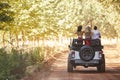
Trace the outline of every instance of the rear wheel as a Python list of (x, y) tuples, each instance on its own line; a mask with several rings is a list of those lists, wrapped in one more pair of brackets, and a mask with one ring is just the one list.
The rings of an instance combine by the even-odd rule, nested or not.
[(97, 66), (97, 70), (100, 72), (105, 72), (105, 58), (104, 54), (102, 54), (102, 58), (99, 65)]
[(67, 71), (70, 72), (74, 71), (73, 70), (73, 66), (68, 59)]

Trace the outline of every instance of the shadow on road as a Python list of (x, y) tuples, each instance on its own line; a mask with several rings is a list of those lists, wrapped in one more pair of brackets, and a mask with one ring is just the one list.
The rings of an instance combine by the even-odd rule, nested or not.
[(92, 70), (88, 69), (89, 70), (75, 70), (71, 73), (77, 73), (88, 74), (92, 73), (90, 74), (109, 74), (107, 73), (112, 74), (119, 74), (120, 77), (120, 67), (115, 67), (109, 68), (111, 67), (106, 67), (106, 71), (102, 73), (97, 71), (97, 69), (95, 70), (96, 69)]

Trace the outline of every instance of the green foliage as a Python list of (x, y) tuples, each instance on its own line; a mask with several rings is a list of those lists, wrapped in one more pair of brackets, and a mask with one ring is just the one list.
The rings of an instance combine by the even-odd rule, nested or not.
[[(23, 30), (28, 30), (23, 32), (26, 36), (28, 34), (26, 33), (30, 28), (31, 33), (30, 31), (31, 36), (37, 39), (49, 39), (55, 37), (53, 38), (58, 38), (62, 36), (71, 36), (76, 29), (75, 27), (79, 25), (84, 25), (82, 26), (90, 25), (92, 26), (97, 25), (101, 31), (104, 36), (112, 37), (105, 34), (103, 33), (106, 32), (101, 29), (106, 28), (107, 31), (109, 24), (108, 26), (107, 23), (110, 23), (110, 26), (114, 26), (116, 22), (116, 20), (118, 20), (119, 19), (115, 17), (119, 15), (117, 12), (114, 7), (110, 6), (104, 6), (103, 1), (99, 2), (96, 0), (78, 0), (74, 1), (68, 0), (69, 1), (64, 0), (46, 1), (40, 1), (40, 2), (28, 0), (29, 1), (31, 1), (31, 3), (27, 3), (27, 1), (24, 1), (20, 4), (16, 3), (16, 4), (21, 5), (26, 5), (24, 6), (25, 7), (21, 6), (18, 8), (16, 9), (15, 7), (16, 16), (22, 16), (20, 17), (22, 18), (16, 17), (17, 21), (18, 19), (21, 21), (16, 23), (21, 23), (20, 25), (22, 28), (21, 32)], [(108, 34), (112, 33), (110, 32), (112, 31), (114, 35), (116, 34), (114, 30), (116, 30), (115, 27), (109, 27), (111, 30)], [(25, 15), (29, 17), (24, 17)], [(111, 1), (106, 1), (109, 2)], [(25, 21), (26, 23), (23, 22)], [(16, 10), (18, 9), (18, 11)], [(25, 26), (26, 24), (26, 28)], [(65, 3), (67, 4), (64, 4)]]
[(20, 76), (24, 75), (24, 72), (26, 68), (27, 64), (26, 63), (26, 59), (28, 59), (23, 57), (27, 54), (22, 54), (22, 53), (14, 49), (13, 48), (9, 54), (8, 53), (6, 50), (2, 49), (0, 49), (0, 73), (1, 71), (0, 76), (0, 80), (7, 80), (5, 79), (12, 80), (17, 80), (15, 79), (22, 77)]
[(44, 60), (44, 56), (42, 52), (40, 47), (39, 47), (37, 48), (36, 48), (29, 52), (25, 52), (24, 50), (19, 50), (13, 49), (10, 51), (6, 51), (5, 48), (1, 48), (0, 51), (0, 80), (8, 80), (6, 79), (11, 80), (15, 80), (19, 79), (23, 76), (25, 75), (26, 67), (34, 64), (35, 65), (40, 65), (43, 60)]
[(32, 65), (38, 64), (38, 65), (44, 60), (44, 56), (43, 49), (41, 47), (37, 47), (32, 51), (30, 52), (32, 52), (30, 56), (29, 57), (30, 60), (28, 61), (30, 61)]
[[(23, 45), (26, 40), (39, 40), (41, 39), (46, 40), (44, 39), (58, 38), (56, 39), (63, 37), (73, 37), (73, 33), (75, 32), (77, 26), (79, 25), (83, 25), (83, 30), (86, 25), (90, 25), (93, 27), (95, 24), (99, 28), (103, 36), (108, 37), (112, 37), (112, 36), (116, 37), (120, 37), (119, 35), (120, 31), (119, 27), (120, 25), (120, 15), (119, 10), (120, 12), (119, 4), (120, 6), (120, 1), (118, 0), (74, 0), (76, 1), (68, 0), (47, 0), (49, 1), (43, 0), (4, 0), (6, 1), (2, 1), (0, 5), (0, 20), (4, 21), (10, 21), (10, 24), (9, 22), (5, 23), (1, 22), (0, 27), (0, 29), (6, 34), (2, 35), (4, 39), (2, 40), (8, 40), (8, 37), (11, 43), (12, 39), (15, 39), (16, 42), (19, 42), (19, 39), (23, 41)], [(5, 16), (9, 16), (11, 18), (6, 18)], [(106, 35), (105, 32), (108, 31), (108, 32)], [(12, 20), (13, 18), (14, 16), (14, 20)], [(111, 35), (109, 34), (114, 33)], [(10, 35), (9, 37), (7, 36)]]
[(0, 1), (0, 10), (3, 10), (10, 7), (11, 6), (7, 3), (1, 3)]
[(116, 11), (120, 13), (120, 0), (97, 0), (100, 1), (105, 7), (108, 6), (106, 7), (111, 6), (115, 6), (113, 7), (117, 10)]
[(0, 22), (8, 22), (13, 21), (13, 15), (12, 17), (13, 12), (8, 9), (11, 7), (8, 3), (4, 3), (0, 2)]

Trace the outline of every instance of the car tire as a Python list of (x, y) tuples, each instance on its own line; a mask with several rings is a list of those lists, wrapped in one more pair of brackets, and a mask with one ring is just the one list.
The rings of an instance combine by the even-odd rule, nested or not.
[(68, 59), (67, 71), (69, 72), (73, 72), (73, 66)]
[(80, 58), (85, 61), (89, 61), (93, 59), (95, 55), (95, 51), (91, 48), (93, 47), (88, 46), (85, 46), (81, 47), (81, 48), (79, 52)]
[(103, 53), (102, 55), (102, 59), (100, 61), (99, 65), (97, 66), (97, 70), (100, 72), (105, 72), (105, 57)]

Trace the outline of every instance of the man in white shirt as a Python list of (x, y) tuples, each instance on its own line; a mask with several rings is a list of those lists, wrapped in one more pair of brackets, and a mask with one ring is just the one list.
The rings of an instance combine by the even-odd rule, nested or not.
[(92, 39), (100, 39), (101, 37), (100, 32), (98, 31), (96, 26), (94, 26), (94, 30), (92, 32)]

